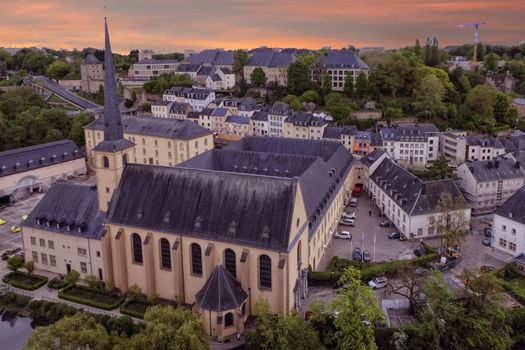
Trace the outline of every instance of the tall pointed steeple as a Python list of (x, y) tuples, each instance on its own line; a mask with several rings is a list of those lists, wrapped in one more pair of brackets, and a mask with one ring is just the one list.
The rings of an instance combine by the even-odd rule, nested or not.
[(95, 150), (106, 151), (116, 151), (133, 146), (134, 145), (131, 141), (124, 139), (122, 123), (119, 107), (115, 74), (115, 70), (112, 59), (112, 53), (107, 22), (105, 17), (105, 57), (104, 61), (105, 66), (104, 89), (104, 140), (95, 147)]

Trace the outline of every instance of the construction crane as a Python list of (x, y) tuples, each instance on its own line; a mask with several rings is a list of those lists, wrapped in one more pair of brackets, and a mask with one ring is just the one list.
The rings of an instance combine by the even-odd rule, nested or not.
[(473, 27), (474, 29), (474, 48), (473, 61), (477, 61), (477, 48), (479, 40), (479, 27), (487, 23), (485, 22), (478, 22), (480, 23), (462, 24), (458, 26), (461, 27)]

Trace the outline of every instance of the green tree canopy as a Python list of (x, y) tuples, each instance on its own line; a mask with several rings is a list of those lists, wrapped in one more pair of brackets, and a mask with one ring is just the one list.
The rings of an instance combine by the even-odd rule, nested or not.
[(259, 67), (256, 67), (252, 72), (250, 76), (251, 85), (259, 87), (263, 87), (265, 86), (267, 82), (267, 78), (265, 73), (263, 69)]
[(345, 100), (341, 94), (337, 93), (329, 93), (325, 98), (325, 105), (327, 110), (337, 121), (341, 121), (348, 117), (352, 111), (351, 107)]
[(286, 103), (295, 111), (299, 111), (301, 108), (301, 103), (298, 97), (294, 95), (286, 95), (282, 100), (282, 102)]
[(246, 51), (242, 50), (235, 50), (233, 54), (234, 59), (234, 63), (232, 68), (234, 73), (239, 76), (240, 76), (243, 81), (245, 80), (244, 73), (244, 67), (248, 61), (248, 55)]
[(291, 94), (300, 95), (310, 89), (312, 85), (309, 75), (309, 65), (299, 60), (289, 65), (288, 70), (287, 68), (288, 89)]
[(471, 89), (468, 93), (467, 92), (465, 103), (467, 107), (471, 110), (476, 113), (487, 121), (491, 123), (495, 122), (493, 115), (494, 115), (494, 106), (496, 99), (496, 93), (494, 89), (488, 86), (484, 85), (479, 85)]
[(314, 90), (306, 90), (300, 97), (300, 101), (303, 102), (310, 103), (310, 102), (318, 104), (320, 99), (320, 97), (318, 93)]
[(69, 65), (65, 62), (61, 60), (56, 60), (47, 68), (46, 73), (50, 78), (57, 80), (62, 79), (69, 73), (71, 69)]
[(357, 76), (356, 79), (354, 93), (356, 97), (361, 98), (365, 98), (369, 91), (369, 85), (368, 79), (365, 73), (361, 71)]
[(439, 180), (449, 178), (454, 178), (454, 168), (450, 167), (448, 159), (443, 156), (439, 156), (436, 161), (435, 161), (429, 166), (425, 172), (424, 178), (430, 180)]
[(187, 87), (192, 87), (192, 82), (191, 77), (187, 74), (181, 74), (172, 73), (168, 74), (163, 74), (152, 79), (144, 84), (143, 88), (146, 92), (155, 94), (162, 95), (166, 89), (174, 86)]
[(445, 93), (445, 89), (441, 81), (436, 76), (432, 75), (427, 75), (421, 79), (420, 83), (414, 91), (416, 101), (414, 104), (418, 110), (427, 111), (434, 111), (442, 105), (444, 99)]
[(496, 71), (498, 67), (498, 63), (500, 59), (500, 58), (497, 54), (493, 53), (490, 53), (484, 57), (484, 67), (486, 70), (495, 71)]

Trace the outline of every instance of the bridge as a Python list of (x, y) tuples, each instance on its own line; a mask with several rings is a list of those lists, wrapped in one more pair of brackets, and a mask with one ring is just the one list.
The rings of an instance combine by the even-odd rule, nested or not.
[(33, 89), (40, 93), (47, 92), (51, 92), (55, 94), (71, 104), (83, 110), (95, 112), (101, 111), (103, 107), (90, 101), (83, 98), (68, 90), (56, 82), (44, 76), (34, 76), (30, 84)]

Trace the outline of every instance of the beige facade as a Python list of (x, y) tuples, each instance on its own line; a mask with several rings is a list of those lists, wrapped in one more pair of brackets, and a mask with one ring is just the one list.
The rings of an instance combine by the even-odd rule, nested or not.
[(449, 131), (440, 135), (440, 147), (441, 155), (448, 159), (453, 165), (458, 165), (462, 163), (466, 160), (467, 147), (466, 132), (464, 131)]
[[(180, 139), (168, 137), (130, 133), (125, 132), (123, 137), (135, 143), (135, 147), (129, 154), (129, 162), (133, 163), (163, 165), (164, 166), (173, 166), (184, 161), (213, 148), (213, 138), (212, 133), (190, 139)], [(95, 156), (93, 149), (96, 145), (103, 140), (103, 131), (91, 128), (84, 128), (86, 143), (86, 152), (89, 166), (96, 169)]]
[(97, 93), (99, 90), (99, 88), (104, 86), (104, 65), (100, 62), (93, 62), (93, 64), (87, 64), (85, 63), (81, 64), (81, 91), (88, 93)]
[(283, 128), (284, 137), (304, 139), (312, 139), (319, 140), (323, 138), (323, 134), (326, 124), (323, 123), (319, 125), (300, 125), (296, 123), (285, 121), (284, 124), (284, 130)]
[(281, 86), (287, 86), (288, 82), (287, 77), (287, 67), (278, 67), (256, 66), (244, 66), (244, 75), (246, 80), (248, 84), (251, 84), (251, 75), (256, 68), (261, 68), (264, 72), (267, 79), (267, 84), (271, 83), (275, 83)]
[(100, 239), (94, 239), (68, 234), (63, 234), (59, 232), (54, 232), (50, 229), (40, 229), (29, 227), (24, 227), (22, 237), (25, 256), (25, 260), (34, 262), (35, 268), (48, 271), (62, 275), (66, 275), (69, 270), (74, 270), (79, 272), (82, 279), (90, 275), (95, 275), (101, 280), (105, 280), (105, 276), (103, 266), (102, 243)]

